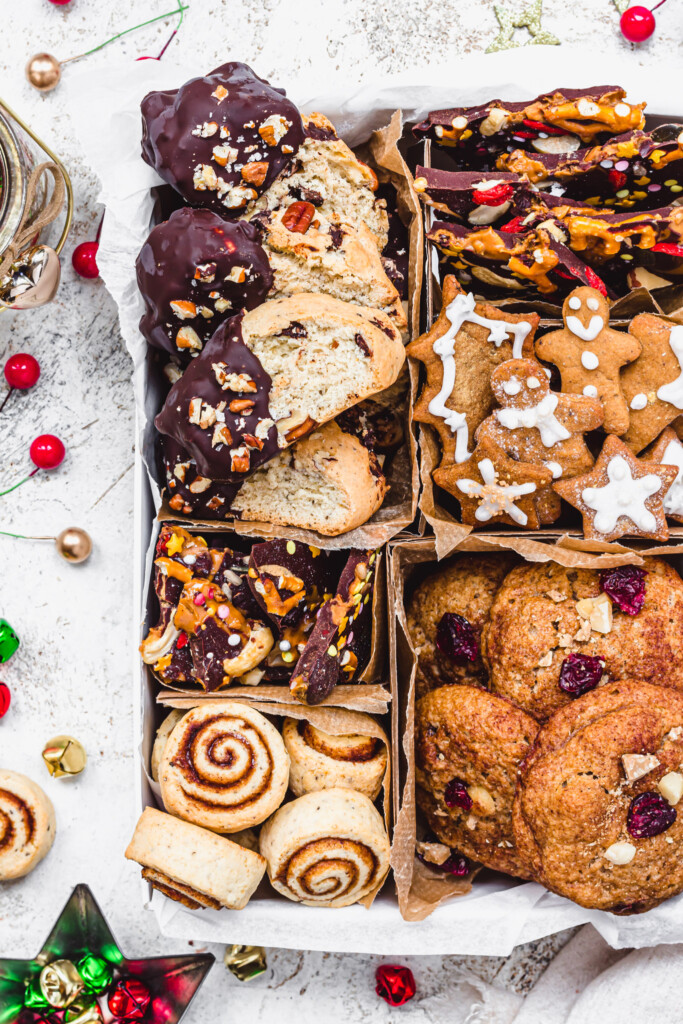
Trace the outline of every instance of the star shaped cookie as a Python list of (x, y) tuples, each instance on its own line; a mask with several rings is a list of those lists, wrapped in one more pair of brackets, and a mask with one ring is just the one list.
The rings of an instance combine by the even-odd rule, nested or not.
[(683, 326), (655, 314), (643, 313), (636, 316), (630, 324), (629, 331), (642, 346), (642, 352), (638, 359), (621, 373), (621, 387), (630, 410), (630, 420), (628, 430), (622, 435), (625, 442), (637, 453), (644, 448), (683, 411)]
[(653, 445), (647, 451), (646, 455), (649, 460), (678, 468), (678, 472), (664, 499), (664, 511), (666, 516), (679, 522), (683, 522), (683, 444), (674, 429), (667, 427)]
[(540, 491), (552, 482), (552, 472), (547, 467), (518, 462), (489, 440), (478, 444), (468, 461), (440, 467), (434, 471), (433, 476), (436, 483), (455, 497), (460, 504), (462, 522), (467, 525), (484, 526), (492, 520), (527, 529), (537, 529), (540, 524), (536, 506), (536, 499)]
[(669, 533), (664, 512), (664, 500), (678, 473), (677, 466), (638, 459), (627, 445), (614, 435), (608, 435), (593, 469), (588, 473), (570, 480), (557, 482), (553, 485), (558, 494), (582, 513), (584, 537), (592, 540), (613, 541), (625, 535), (660, 540), (668, 540)]
[(533, 355), (533, 338), (540, 319), (537, 314), (514, 315), (483, 303), (476, 303), (473, 296), (462, 291), (453, 275), (444, 278), (442, 289), (442, 309), (431, 329), (411, 343), (407, 349), (407, 354), (425, 365), (426, 380), (414, 411), (414, 420), (435, 427), (440, 437), (443, 453), (443, 464), (467, 461), (474, 431), (495, 406), (490, 380), (495, 367), (509, 359)]

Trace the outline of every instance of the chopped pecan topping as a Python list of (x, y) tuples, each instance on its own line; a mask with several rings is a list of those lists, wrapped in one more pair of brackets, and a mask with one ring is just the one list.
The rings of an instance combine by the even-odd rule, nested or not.
[(198, 476), (188, 487), (191, 492), (196, 494), (201, 493), (208, 489), (211, 484), (211, 480), (206, 477)]
[(244, 434), (244, 440), (247, 446), (251, 448), (255, 448), (259, 450), (262, 450), (264, 446), (264, 441), (258, 438), (251, 434)]
[(195, 270), (194, 279), (204, 283), (211, 283), (215, 278), (217, 268), (217, 264), (214, 262), (208, 262), (208, 263), (197, 265)]
[(281, 115), (273, 114), (264, 120), (258, 129), (258, 133), (266, 144), (271, 147), (275, 146), (291, 127), (291, 123)]
[(285, 437), (287, 442), (290, 443), (310, 432), (317, 424), (309, 415), (299, 424), (294, 426), (286, 432)]
[(228, 96), (228, 90), (224, 86), (219, 84), (216, 88), (211, 94), (213, 98), (217, 99), (219, 104)]
[(189, 422), (198, 425), (200, 420), (202, 404), (202, 399), (197, 397), (190, 400), (188, 411), (188, 416)]
[(196, 304), (188, 300), (174, 300), (170, 302), (171, 311), (181, 320), (194, 318), (197, 314), (197, 309)]
[(248, 449), (243, 445), (236, 449), (231, 450), (231, 471), (236, 472), (243, 473), (248, 471), (250, 466), (250, 457)]
[(212, 155), (214, 161), (223, 167), (233, 163), (238, 158), (238, 150), (233, 147), (222, 145), (218, 145), (213, 148)]
[(256, 393), (258, 389), (256, 384), (252, 378), (246, 373), (242, 373), (238, 374), (229, 372), (225, 363), (219, 362), (211, 365), (217, 381), (223, 390), (229, 390), (238, 393)]
[(252, 399), (233, 399), (229, 405), (229, 411), (233, 413), (248, 413), (253, 410), (255, 403)]
[(291, 204), (285, 212), (282, 218), (282, 224), (289, 231), (297, 233), (305, 233), (310, 225), (315, 213), (315, 207), (309, 202), (298, 201)]
[(202, 347), (202, 343), (196, 331), (192, 327), (184, 326), (176, 333), (176, 346), (181, 349), (188, 349), (200, 350)]
[(228, 426), (224, 423), (217, 423), (215, 427), (212, 439), (212, 448), (224, 444), (228, 445), (232, 443), (232, 436)]
[(268, 170), (268, 163), (265, 161), (256, 161), (245, 164), (241, 171), (241, 176), (247, 183), (258, 187), (264, 183)]
[(229, 273), (224, 280), (236, 283), (243, 283), (246, 278), (246, 271), (244, 267), (236, 265), (232, 267)]
[(176, 494), (170, 499), (169, 503), (169, 507), (176, 511), (183, 511), (184, 499), (180, 494)]

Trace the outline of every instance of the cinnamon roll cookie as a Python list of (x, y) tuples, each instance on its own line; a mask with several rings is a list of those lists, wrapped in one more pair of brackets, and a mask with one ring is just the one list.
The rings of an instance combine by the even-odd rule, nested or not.
[(261, 823), (280, 806), (287, 790), (289, 775), (289, 758), (280, 733), (262, 714), (247, 705), (230, 701), (208, 702), (188, 712), (173, 729), (165, 746), (159, 770), (159, 779), (164, 806), (171, 814), (217, 832), (233, 833)]
[(380, 792), (387, 767), (387, 740), (375, 735), (363, 734), (364, 727), (374, 733), (378, 727), (369, 715), (348, 712), (349, 726), (353, 725), (354, 733), (335, 735), (316, 728), (309, 721), (285, 718), (282, 735), (290, 760), (289, 786), (296, 797), (306, 793), (335, 788), (347, 788), (355, 790), (374, 800)]
[(23, 774), (8, 770), (0, 770), (0, 882), (24, 876), (31, 872), (50, 850), (54, 841), (56, 829), (55, 813), (51, 801), (39, 786)]
[(390, 845), (382, 817), (367, 796), (349, 789), (337, 788), (306, 794), (280, 808), (263, 827), (260, 836), (260, 851), (267, 861), (268, 876), (274, 888), (290, 900), (318, 907), (345, 907), (364, 899), (376, 891), (388, 874)]
[(258, 854), (223, 837), (147, 806), (138, 822), (134, 834), (125, 854), (126, 858), (137, 862), (143, 867), (142, 875), (154, 888), (190, 909), (211, 908), (243, 909), (262, 879), (266, 865), (264, 859)]

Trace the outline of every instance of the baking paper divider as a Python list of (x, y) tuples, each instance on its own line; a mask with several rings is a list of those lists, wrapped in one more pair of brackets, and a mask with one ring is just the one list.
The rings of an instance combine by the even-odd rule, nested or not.
[[(422, 921), (450, 898), (470, 893), (472, 878), (459, 879), (433, 871), (416, 858), (417, 814), (415, 792), (415, 757), (414, 752), (416, 655), (407, 627), (406, 600), (413, 586), (414, 578), (427, 564), (437, 568), (436, 539), (402, 536), (388, 545), (388, 590), (391, 644), (390, 673), (392, 692), (392, 739), (394, 750), (394, 831), (392, 847), (392, 863), (401, 913), (405, 920)], [(525, 536), (471, 534), (462, 538), (451, 553), (490, 553), (494, 550), (512, 551), (528, 562), (556, 561), (568, 567), (603, 568), (626, 564), (647, 564), (647, 557), (677, 556), (679, 571), (683, 560), (683, 544), (654, 546), (596, 545), (585, 542), (582, 538), (549, 538), (545, 541), (530, 540)], [(606, 922), (618, 920), (623, 935), (623, 919), (607, 913), (576, 908), (594, 923), (600, 921), (604, 926), (599, 929), (609, 942), (614, 932)], [(511, 876), (498, 876), (506, 879), (508, 888), (515, 889), (528, 885)], [(679, 934), (683, 936), (683, 895), (667, 903), (678, 902), (680, 921)], [(657, 917), (670, 913), (661, 907), (649, 912)], [(547, 896), (563, 904), (570, 903), (551, 893)], [(599, 550), (614, 547), (622, 549), (618, 554)]]

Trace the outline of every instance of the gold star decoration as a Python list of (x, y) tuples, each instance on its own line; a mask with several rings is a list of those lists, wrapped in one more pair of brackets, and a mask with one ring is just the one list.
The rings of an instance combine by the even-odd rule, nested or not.
[(632, 4), (632, 0), (613, 0), (615, 6), (617, 10), (620, 15), (624, 13)]
[(500, 32), (491, 45), (487, 48), (486, 53), (495, 52), (518, 47), (522, 44), (513, 40), (514, 29), (527, 28), (531, 38), (525, 45), (560, 45), (560, 40), (551, 33), (541, 28), (542, 6), (542, 0), (533, 0), (521, 13), (515, 16), (507, 9), (497, 4), (494, 8), (495, 14), (500, 26)]

